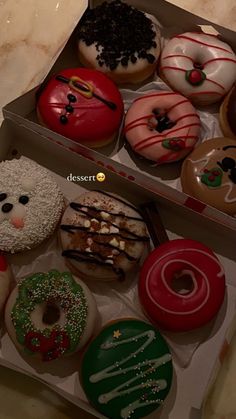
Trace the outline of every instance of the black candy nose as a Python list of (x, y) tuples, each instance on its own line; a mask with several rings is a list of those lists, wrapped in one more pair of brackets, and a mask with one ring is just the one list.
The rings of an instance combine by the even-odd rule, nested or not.
[(5, 203), (2, 207), (2, 212), (7, 213), (11, 211), (13, 207), (14, 206), (10, 203)]

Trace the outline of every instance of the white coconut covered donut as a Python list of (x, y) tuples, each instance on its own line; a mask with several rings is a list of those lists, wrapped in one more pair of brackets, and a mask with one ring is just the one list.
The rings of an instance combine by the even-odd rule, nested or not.
[(216, 36), (202, 33), (186, 32), (172, 38), (167, 44), (162, 52), (160, 64), (160, 73), (162, 78), (175, 90), (181, 93), (195, 103), (201, 105), (206, 105), (214, 103), (222, 99), (228, 93), (236, 79), (236, 58), (235, 54), (229, 45), (219, 40)]
[(20, 159), (7, 160), (0, 163), (0, 222), (0, 251), (15, 253), (30, 249), (41, 243), (53, 233), (60, 219), (64, 206), (64, 201), (63, 196), (56, 182), (51, 176), (48, 170), (31, 160), (25, 157), (18, 158)]
[(83, 279), (90, 279), (107, 281), (110, 280), (124, 280), (127, 273), (137, 266), (145, 250), (149, 240), (145, 223), (137, 209), (125, 201), (120, 198), (101, 191), (91, 191), (81, 195), (70, 203), (65, 211), (60, 228), (60, 235), (63, 252), (61, 253), (66, 259), (69, 269)]
[(43, 361), (51, 361), (66, 355), (70, 355), (82, 349), (83, 347), (93, 335), (98, 317), (98, 313), (95, 300), (91, 293), (85, 284), (68, 272), (61, 273), (56, 270), (52, 270), (47, 273), (38, 273), (26, 278), (19, 283), (12, 292), (7, 302), (5, 312), (5, 322), (9, 334), (16, 347), (26, 355), (34, 355)]
[(6, 300), (10, 291), (10, 287), (11, 277), (10, 269), (4, 256), (0, 254), (0, 316), (1, 316)]

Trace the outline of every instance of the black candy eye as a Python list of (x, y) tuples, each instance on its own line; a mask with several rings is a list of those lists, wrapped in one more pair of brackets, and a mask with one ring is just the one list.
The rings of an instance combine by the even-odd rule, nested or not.
[(0, 193), (0, 202), (4, 201), (7, 197), (7, 194), (5, 193)]
[(234, 168), (236, 164), (235, 160), (234, 159), (229, 157), (225, 157), (222, 161), (222, 167), (224, 171), (226, 171)]
[(77, 99), (76, 100), (76, 96), (72, 94), (68, 94), (68, 96), (67, 97), (70, 102), (75, 103)]
[(26, 205), (27, 204), (29, 200), (28, 196), (22, 195), (21, 197), (20, 195), (19, 202), (20, 203), (24, 205)]

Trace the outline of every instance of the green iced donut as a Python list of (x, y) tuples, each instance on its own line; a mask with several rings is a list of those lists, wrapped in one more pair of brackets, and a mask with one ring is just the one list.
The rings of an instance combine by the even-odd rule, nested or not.
[(171, 386), (173, 370), (170, 352), (168, 347), (165, 341), (159, 332), (149, 324), (138, 320), (121, 320), (111, 324), (103, 329), (99, 335), (94, 339), (88, 348), (84, 356), (81, 371), (81, 375), (83, 388), (89, 400), (99, 412), (109, 418), (116, 419), (140, 418), (146, 416), (161, 405), (169, 392)]

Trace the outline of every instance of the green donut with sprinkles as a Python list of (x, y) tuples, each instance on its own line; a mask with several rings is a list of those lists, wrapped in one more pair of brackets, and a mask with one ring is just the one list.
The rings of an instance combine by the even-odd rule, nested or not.
[(93, 334), (98, 314), (95, 300), (86, 285), (77, 278), (68, 272), (61, 273), (56, 270), (52, 270), (47, 273), (37, 273), (30, 276), (21, 281), (12, 292), (7, 302), (5, 313), (5, 322), (9, 334), (16, 347), (22, 351), (26, 355), (37, 355), (43, 361), (51, 361), (59, 358), (63, 356), (70, 355), (80, 350), (86, 344)]
[(82, 385), (88, 399), (95, 408), (107, 418), (116, 419), (141, 418), (149, 414), (159, 407), (167, 396), (171, 386), (173, 371), (171, 354), (165, 341), (159, 332), (151, 325), (139, 320), (119, 320), (106, 326), (90, 344), (84, 355), (80, 372)]

